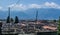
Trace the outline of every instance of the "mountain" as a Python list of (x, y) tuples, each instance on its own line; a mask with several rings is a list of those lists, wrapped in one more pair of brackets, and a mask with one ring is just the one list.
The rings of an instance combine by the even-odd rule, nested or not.
[(33, 19), (36, 15), (37, 10), (38, 12), (38, 19), (58, 19), (60, 15), (60, 9), (48, 8), (44, 8), (46, 9), (41, 8), (41, 9), (36, 10), (38, 9), (31, 9), (26, 12), (28, 14), (31, 16), (32, 15)]
[[(20, 20), (21, 19), (35, 19), (36, 17), (36, 13), (38, 10), (38, 19), (58, 19), (60, 15), (60, 9), (48, 8), (44, 8), (46, 9), (40, 8), (42, 9), (31, 9), (23, 11), (11, 11), (10, 14), (11, 12), (11, 17), (15, 18), (15, 16), (18, 16)], [(6, 19), (8, 15), (8, 11), (0, 11), (0, 19), (6, 18), (4, 19)]]
[[(19, 11), (11, 11), (10, 13), (10, 17), (13, 18), (15, 18), (15, 16), (18, 16), (19, 19), (24, 19), (28, 18), (28, 15), (23, 12)], [(6, 19), (8, 15), (8, 11), (0, 11), (0, 19)]]

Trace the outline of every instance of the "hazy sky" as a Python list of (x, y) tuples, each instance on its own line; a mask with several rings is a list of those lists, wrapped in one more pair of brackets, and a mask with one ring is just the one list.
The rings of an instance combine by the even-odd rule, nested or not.
[[(4, 10), (5, 11), (5, 10), (8, 10), (8, 7), (10, 7), (11, 8), (11, 10), (19, 10), (21, 12), (22, 11), (33, 9), (35, 8), (35, 9), (38, 9), (39, 8), (40, 9), (40, 8), (54, 8), (54, 9), (59, 9), (58, 11), (56, 11), (56, 14), (54, 14), (54, 12), (55, 10), (51, 10), (51, 12), (53, 16), (51, 16), (51, 14), (49, 13), (50, 11), (48, 13), (44, 11), (44, 15), (42, 14), (43, 16), (45, 16), (45, 13), (47, 13), (49, 15), (53, 18), (55, 18), (55, 17), (53, 17), (54, 16), (57, 15), (56, 17), (58, 17), (59, 14), (58, 13), (60, 13), (60, 0), (0, 0), (0, 10)], [(6, 16), (4, 16), (5, 15), (4, 13), (3, 14), (1, 13), (3, 15), (3, 17), (6, 17)], [(44, 17), (44, 18), (46, 18)], [(49, 17), (51, 19), (51, 18)], [(18, 3), (17, 2), (18, 2)], [(16, 3), (17, 3), (17, 4)], [(1, 12), (1, 11), (0, 12)], [(32, 12), (33, 13), (33, 12)], [(41, 13), (41, 12), (40, 13)], [(53, 12), (53, 13), (52, 12)], [(1, 15), (0, 15), (1, 16)], [(2, 17), (1, 17), (2, 18)]]
[[(60, 9), (60, 0), (0, 0), (0, 10), (2, 10), (3, 9), (4, 10), (4, 9), (7, 9), (8, 7), (11, 7), (13, 10), (26, 10), (31, 8), (57, 8), (57, 9)], [(19, 2), (18, 1), (19, 1)], [(18, 2), (18, 3), (17, 2)], [(17, 4), (16, 4), (17, 3)]]

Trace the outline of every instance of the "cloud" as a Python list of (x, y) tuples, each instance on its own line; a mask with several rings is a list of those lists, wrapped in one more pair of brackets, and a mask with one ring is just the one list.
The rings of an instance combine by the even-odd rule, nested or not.
[(44, 2), (46, 3), (42, 6), (49, 8), (55, 8), (60, 9), (60, 5), (57, 4), (53, 2), (49, 3), (50, 2)]
[(31, 4), (27, 7), (32, 8), (41, 8), (41, 5), (35, 4)]
[(46, 2), (42, 4), (30, 4), (26, 5), (22, 4), (14, 4), (7, 6), (10, 7), (15, 10), (25, 10), (33, 8), (53, 8), (60, 9), (60, 5), (57, 4), (53, 2)]
[(3, 7), (0, 6), (0, 11)]
[(9, 7), (16, 10), (16, 9), (21, 10), (26, 10), (27, 8), (27, 6), (22, 4), (14, 4), (7, 6)]
[(7, 6), (15, 10), (25, 10), (35, 8), (41, 8), (41, 6), (37, 4), (30, 4), (26, 5), (22, 4), (14, 4)]

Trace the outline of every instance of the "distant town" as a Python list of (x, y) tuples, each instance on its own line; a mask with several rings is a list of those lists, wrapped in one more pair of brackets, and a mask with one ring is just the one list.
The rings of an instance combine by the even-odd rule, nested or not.
[(15, 16), (15, 18), (11, 18), (10, 13), (10, 8), (8, 8), (8, 17), (5, 19), (0, 19), (0, 30), (2, 34), (25, 34), (23, 33), (27, 34), (34, 33), (36, 34), (38, 32), (57, 32), (58, 31), (57, 27), (58, 25), (58, 21), (60, 20), (38, 20), (38, 11), (36, 11), (36, 17), (35, 18), (37, 19), (31, 20), (33, 19), (29, 20), (21, 20), (17, 17), (19, 16)]
[(57, 30), (58, 20), (19, 20), (17, 16), (16, 15), (15, 19), (11, 19), (13, 18), (9, 19), (9, 15), (7, 18), (7, 20), (0, 20), (0, 25), (2, 25), (1, 30), (3, 34), (10, 34), (8, 33), (13, 34), (19, 33), (17, 34), (21, 33), (19, 34), (25, 33), (29, 33), (42, 32), (57, 32)]
[(15, 18), (11, 18), (10, 13), (10, 8), (8, 8), (8, 17), (5, 19), (0, 19), (0, 30), (2, 34), (28, 34), (32, 35), (29, 33), (35, 33), (35, 34), (39, 32), (57, 32), (58, 30), (57, 26), (58, 28), (58, 24), (59, 20), (38, 20), (38, 11), (36, 11), (36, 17), (35, 18), (37, 19), (31, 20), (33, 19), (29, 20), (21, 20), (17, 17), (19, 16), (15, 16)]

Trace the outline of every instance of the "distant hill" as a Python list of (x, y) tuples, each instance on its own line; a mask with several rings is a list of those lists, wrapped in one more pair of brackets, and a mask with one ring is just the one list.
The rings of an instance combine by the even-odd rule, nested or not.
[[(47, 8), (43, 9), (42, 7), (42, 9), (38, 9), (38, 19), (58, 19), (58, 18), (60, 15), (60, 9)], [(11, 17), (15, 18), (13, 17), (18, 16), (20, 20), (21, 19), (35, 19), (36, 13), (37, 10), (35, 9), (28, 9), (30, 10), (22, 11), (11, 11)], [(0, 11), (0, 19), (6, 19), (6, 18), (8, 15), (8, 11)]]

